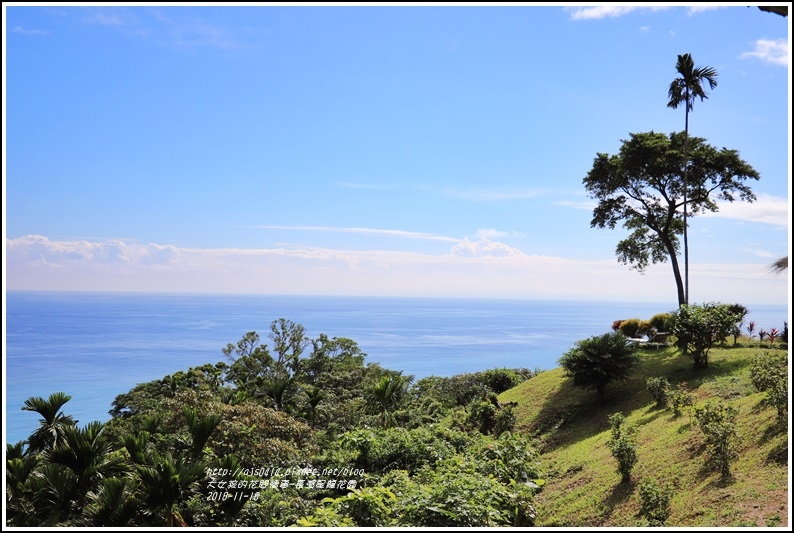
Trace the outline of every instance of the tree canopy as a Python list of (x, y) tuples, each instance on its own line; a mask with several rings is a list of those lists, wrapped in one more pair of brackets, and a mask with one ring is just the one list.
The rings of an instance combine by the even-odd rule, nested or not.
[(599, 399), (603, 404), (605, 387), (615, 381), (627, 379), (633, 370), (639, 363), (638, 346), (627, 341), (627, 337), (618, 331), (577, 341), (575, 346), (560, 358), (559, 364), (565, 371), (566, 376), (572, 378), (575, 386), (583, 388), (596, 390)]
[(718, 211), (716, 200), (732, 202), (738, 199), (749, 202), (756, 199), (746, 180), (758, 180), (761, 175), (739, 156), (738, 151), (725, 148), (719, 149), (706, 143), (704, 138), (688, 137), (688, 177), (685, 196), (681, 161), (686, 137), (684, 131), (668, 134), (652, 132), (630, 134), (630, 139), (624, 140), (618, 154), (598, 153), (583, 183), (590, 197), (599, 201), (593, 212), (591, 227), (613, 229), (620, 221), (630, 234), (616, 245), (617, 260), (641, 272), (650, 264), (670, 260), (676, 284), (679, 306), (686, 303), (684, 285), (678, 264), (679, 238), (685, 228), (681, 210), (686, 203), (690, 216)]

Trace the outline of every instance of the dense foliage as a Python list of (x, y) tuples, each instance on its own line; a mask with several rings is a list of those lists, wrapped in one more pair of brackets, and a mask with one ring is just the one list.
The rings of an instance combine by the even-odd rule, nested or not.
[(724, 343), (728, 337), (738, 331), (747, 311), (743, 306), (711, 302), (698, 305), (682, 306), (673, 314), (672, 331), (678, 340), (678, 345), (682, 352), (692, 358), (696, 368), (704, 368), (708, 366), (708, 353), (715, 343), (720, 342)]
[[(114, 398), (108, 423), (93, 422), (81, 427), (64, 411), (71, 397), (62, 392), (27, 399), (21, 409), (40, 415), (39, 425), (25, 441), (7, 446), (6, 479), (7, 525), (21, 527), (50, 526), (195, 526), (446, 527), (533, 526), (538, 515), (535, 496), (549, 476), (553, 484), (559, 472), (542, 473), (534, 439), (543, 444), (544, 434), (514, 431), (523, 406), (498, 395), (533, 377), (525, 386), (544, 382), (549, 373), (535, 379), (536, 371), (500, 368), (449, 377), (430, 376), (416, 381), (410, 376), (365, 361), (366, 356), (352, 340), (344, 338), (306, 338), (303, 328), (284, 319), (273, 322), (267, 344), (254, 331), (223, 349), (227, 361), (193, 367), (138, 386)], [(729, 404), (695, 401), (695, 391), (675, 373), (657, 373), (642, 380), (660, 409), (671, 409), (677, 418), (687, 410), (701, 433), (708, 461), (728, 480), (738, 452), (737, 410)], [(603, 442), (617, 462), (621, 494), (636, 491), (645, 525), (664, 525), (670, 514), (672, 487), (646, 478), (646, 439), (637, 439), (636, 414), (608, 416), (612, 437)], [(559, 361), (574, 386), (596, 391), (602, 402), (607, 385), (629, 378), (640, 361), (638, 346), (618, 331), (578, 341)], [(766, 394), (765, 403), (776, 409), (781, 430), (787, 423), (788, 355), (776, 351), (757, 356), (748, 370), (753, 388)], [(708, 332), (714, 344), (743, 317), (740, 306), (711, 305), (717, 315), (730, 317)], [(656, 315), (647, 325), (681, 327), (680, 317), (692, 309), (685, 307), (677, 313)], [(634, 379), (624, 385), (614, 403), (624, 405), (627, 391), (641, 392)], [(637, 463), (641, 465), (635, 481), (632, 474)]]
[(241, 340), (222, 349), (226, 361), (194, 367), (138, 386), (114, 398), (108, 423), (93, 422), (81, 427), (63, 410), (71, 397), (62, 392), (28, 399), (22, 409), (40, 414), (40, 424), (26, 441), (7, 446), (7, 526), (311, 526), (530, 526), (535, 522), (534, 495), (543, 483), (534, 446), (527, 438), (511, 432), (514, 420), (511, 404), (501, 405), (495, 396), (535, 375), (527, 369), (497, 369), (445, 378), (431, 376), (414, 383), (413, 377), (365, 361), (366, 356), (351, 338), (307, 337), (302, 326), (281, 318), (271, 324), (268, 344), (255, 332), (246, 333)]

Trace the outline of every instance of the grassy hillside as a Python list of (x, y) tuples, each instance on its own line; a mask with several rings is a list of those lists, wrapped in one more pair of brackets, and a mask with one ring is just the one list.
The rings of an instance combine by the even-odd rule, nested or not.
[[(674, 494), (667, 526), (741, 526), (780, 527), (788, 525), (789, 494), (788, 463), (788, 430), (776, 421), (776, 410), (761, 403), (766, 394), (754, 392), (750, 379), (750, 366), (756, 354), (762, 353), (765, 349), (738, 347), (711, 350), (709, 368), (698, 370), (674, 348), (642, 350), (642, 363), (631, 379), (607, 386), (605, 404), (599, 405), (595, 392), (573, 387), (560, 368), (545, 372), (500, 395), (499, 400), (518, 402), (516, 429), (537, 437), (548, 484), (537, 498), (538, 515), (537, 526), (633, 526), (641, 524), (639, 485), (646, 478), (674, 485)], [(676, 418), (672, 411), (659, 409), (646, 388), (646, 378), (664, 376), (673, 384), (685, 383), (696, 405), (719, 399), (739, 408), (739, 457), (732, 462), (730, 479), (722, 479), (719, 472), (706, 466), (707, 455), (701, 431), (688, 411)], [(618, 411), (638, 427), (638, 461), (632, 472), (632, 482), (622, 485), (616, 462), (606, 445), (611, 435), (607, 418)]]

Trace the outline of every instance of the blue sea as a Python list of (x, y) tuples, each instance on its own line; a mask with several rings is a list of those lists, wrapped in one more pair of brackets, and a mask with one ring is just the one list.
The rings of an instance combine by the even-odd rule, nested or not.
[[(26, 398), (62, 391), (73, 397), (63, 408), (83, 425), (93, 420), (107, 420), (113, 398), (137, 385), (194, 366), (226, 360), (220, 349), (230, 343), (236, 343), (246, 332), (257, 331), (264, 342), (268, 342), (269, 325), (281, 317), (304, 326), (308, 336), (346, 337), (355, 340), (371, 361), (419, 379), (430, 375), (447, 376), (495, 368), (549, 369), (557, 366), (557, 359), (578, 340), (610, 331), (613, 320), (637, 317), (643, 319), (677, 308), (675, 303), (639, 303), (520, 300), (296, 296), (35, 292), (10, 292), (6, 295), (4, 430), (7, 443), (25, 439), (38, 425), (39, 414), (20, 410)], [(746, 321), (754, 320), (760, 328), (781, 328), (788, 315), (787, 306), (747, 306), (751, 312)]]

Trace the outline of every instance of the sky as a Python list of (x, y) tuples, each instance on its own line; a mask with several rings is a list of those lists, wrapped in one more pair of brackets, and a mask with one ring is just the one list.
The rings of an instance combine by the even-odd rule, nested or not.
[(655, 264), (642, 274), (616, 261), (615, 247), (627, 231), (591, 228), (594, 203), (581, 184), (598, 153), (615, 154), (631, 133), (683, 131), (685, 109), (666, 106), (678, 54), (691, 53), (696, 65), (718, 70), (718, 85), (689, 114), (690, 133), (716, 147), (735, 149), (762, 177), (751, 185), (757, 201), (721, 205), (716, 215), (690, 217), (690, 302), (788, 304), (790, 273), (770, 274), (769, 263), (790, 253), (791, 115), (790, 20), (741, 3), (716, 6), (514, 4), (295, 6), (258, 5), (173, 7), (163, 4), (28, 5), (3, 3), (3, 174), (4, 286), (10, 290), (69, 290), (475, 297), (677, 302), (670, 263)]

